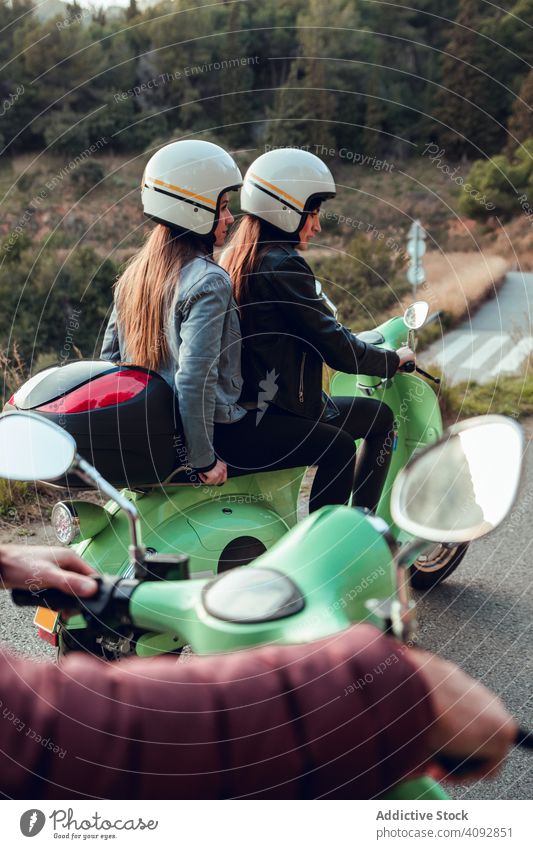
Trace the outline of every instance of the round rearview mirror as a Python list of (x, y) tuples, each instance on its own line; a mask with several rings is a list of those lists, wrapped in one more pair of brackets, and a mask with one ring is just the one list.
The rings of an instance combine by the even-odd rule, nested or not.
[(429, 304), (424, 301), (417, 301), (412, 304), (405, 310), (403, 319), (406, 326), (412, 330), (418, 329), (423, 326), (427, 318), (429, 310)]
[(23, 481), (39, 480), (52, 481), (61, 477), (70, 470), (74, 463), (76, 455), (76, 444), (72, 436), (55, 424), (46, 419), (31, 413), (14, 412), (0, 415), (0, 478)]
[(454, 543), (470, 541), (484, 535), (498, 526), (508, 513), (515, 499), (520, 481), (524, 447), (522, 430), (514, 420), (502, 416), (490, 415), (470, 419), (453, 426), (442, 439), (414, 458), (398, 476), (393, 487), (391, 499), (391, 514), (397, 525), (415, 536), (429, 541)]

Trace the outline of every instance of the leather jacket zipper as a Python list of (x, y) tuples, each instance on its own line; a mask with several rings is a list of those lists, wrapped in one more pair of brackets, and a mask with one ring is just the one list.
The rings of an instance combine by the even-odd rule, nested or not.
[(304, 402), (304, 388), (303, 384), (304, 378), (304, 372), (306, 357), (306, 352), (303, 352), (302, 359), (300, 371), (299, 394), (299, 402), (302, 403)]

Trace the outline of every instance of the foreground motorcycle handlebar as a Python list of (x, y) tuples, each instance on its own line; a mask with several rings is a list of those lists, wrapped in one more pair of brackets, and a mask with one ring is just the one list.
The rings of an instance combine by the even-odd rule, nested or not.
[(95, 577), (99, 588), (93, 596), (82, 599), (55, 589), (45, 589), (34, 591), (15, 589), (11, 593), (14, 604), (18, 606), (39, 606), (46, 607), (52, 610), (67, 610), (74, 613), (81, 613), (88, 621), (93, 620), (99, 621), (112, 619), (130, 623), (129, 604), (133, 592), (137, 589), (141, 582), (135, 579), (113, 578), (106, 576)]
[[(102, 621), (136, 625), (130, 613), (130, 602), (136, 590), (142, 585), (143, 581), (118, 577), (101, 576), (97, 578), (99, 589), (92, 597), (82, 599), (51, 588), (33, 592), (19, 589), (12, 590), (12, 599), (17, 606), (45, 606), (55, 610), (67, 610), (82, 613), (90, 625), (92, 621), (97, 622), (102, 626)], [(435, 761), (449, 773), (458, 776), (483, 766), (483, 760), (475, 758), (459, 760), (438, 752), (435, 756)], [(523, 748), (533, 750), (533, 732), (521, 727), (516, 734), (514, 745)]]

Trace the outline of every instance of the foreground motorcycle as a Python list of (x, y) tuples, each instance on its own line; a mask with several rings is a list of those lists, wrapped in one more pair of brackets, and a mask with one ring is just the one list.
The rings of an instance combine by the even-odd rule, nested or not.
[[(178, 555), (148, 555), (142, 542), (139, 516), (134, 503), (116, 490), (77, 453), (74, 439), (55, 425), (31, 413), (10, 413), (0, 416), (0, 476), (13, 480), (56, 479), (74, 472), (101, 489), (124, 511), (130, 526), (130, 578), (101, 576), (99, 593), (90, 599), (80, 600), (52, 589), (34, 593), (15, 589), (12, 598), (18, 605), (45, 605), (53, 610), (78, 609), (90, 629), (107, 630), (112, 637), (123, 637), (125, 628), (137, 632), (139, 642), (162, 633), (189, 644), (197, 654), (228, 651), (269, 643), (303, 643), (333, 634), (358, 621), (369, 621), (403, 641), (411, 641), (415, 634), (414, 606), (409, 597), (408, 565), (434, 542), (445, 537), (454, 543), (479, 538), (498, 526), (510, 510), (518, 490), (523, 450), (523, 434), (515, 421), (498, 416), (479, 417), (457, 424), (436, 444), (418, 455), (398, 476), (391, 495), (391, 512), (396, 525), (413, 536), (408, 546), (397, 545), (385, 521), (348, 507), (325, 507), (307, 518), (255, 562), (208, 580), (189, 576), (188, 558)], [(429, 776), (399, 785), (388, 798), (446, 798), (441, 788)], [(531, 736), (522, 730), (516, 742), (531, 742)], [(500, 446), (496, 456), (492, 448), (495, 443)]]
[[(167, 551), (188, 555), (190, 575), (206, 578), (250, 562), (274, 546), (297, 522), (298, 498), (305, 468), (251, 474), (229, 479), (223, 487), (206, 487), (178, 462), (184, 451), (174, 393), (162, 378), (140, 367), (116, 365), (107, 361), (79, 361), (60, 367), (49, 368), (29, 379), (6, 404), (6, 411), (25, 410), (55, 422), (75, 437), (80, 454), (103, 473), (108, 481), (123, 489), (125, 502), (135, 504), (147, 549), (152, 553)], [(395, 429), (386, 448), (393, 453), (391, 467), (377, 513), (391, 528), (390, 532), (399, 543), (407, 543), (411, 535), (394, 524), (389, 508), (394, 479), (414, 453), (439, 438), (443, 428), (437, 399), (429, 384), (414, 374), (398, 373), (390, 380), (377, 383), (375, 378), (337, 374), (333, 380), (332, 391), (342, 395), (374, 394), (389, 403), (395, 415)], [(114, 502), (103, 506), (77, 499), (57, 503), (51, 518), (59, 542), (74, 545), (75, 550), (102, 574), (128, 576), (128, 528), (125, 514)], [(74, 617), (66, 623), (51, 621), (48, 611), (41, 611), (37, 619), (42, 637), (58, 644), (61, 653), (80, 648), (113, 658), (133, 650), (128, 640), (110, 641), (108, 636), (89, 633), (82, 619)], [(467, 547), (467, 542), (456, 543), (439, 540), (430, 552), (415, 557), (410, 565), (411, 579), (415, 586), (428, 586), (441, 580), (456, 566)], [(374, 331), (361, 334), (363, 340), (398, 349), (426, 321), (428, 305), (417, 301), (400, 317), (393, 318)], [(179, 650), (174, 638), (160, 636), (142, 639), (136, 646), (137, 654)], [(88, 486), (79, 476), (68, 475), (56, 483), (74, 489)], [(369, 557), (369, 572), (375, 567)]]

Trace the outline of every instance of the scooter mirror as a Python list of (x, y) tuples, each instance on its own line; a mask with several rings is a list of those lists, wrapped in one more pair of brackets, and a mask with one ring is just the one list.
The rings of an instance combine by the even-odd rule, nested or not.
[(429, 310), (429, 304), (424, 301), (417, 301), (412, 304), (405, 310), (403, 319), (406, 326), (411, 330), (416, 330), (423, 326), (427, 318)]
[(117, 503), (127, 516), (130, 528), (131, 542), (129, 549), (131, 560), (130, 568), (137, 577), (145, 576), (144, 557), (145, 551), (141, 538), (141, 530), (137, 509), (133, 503), (103, 478), (96, 469), (77, 454), (77, 446), (73, 437), (56, 424), (38, 415), (26, 412), (13, 412), (0, 415), (0, 478), (12, 480), (28, 481), (32, 480), (53, 481), (61, 478), (70, 471), (74, 471), (89, 485), (95, 487)]
[(490, 415), (466, 420), (450, 428), (441, 440), (414, 458), (397, 477), (391, 495), (391, 514), (397, 525), (415, 536), (429, 541), (454, 543), (470, 541), (486, 534), (498, 526), (508, 513), (516, 497), (520, 480), (524, 448), (523, 431), (514, 420), (502, 416)]
[(0, 415), (0, 477), (11, 480), (25, 481), (38, 480), (53, 481), (60, 478), (70, 470), (75, 463), (76, 451), (75, 439), (60, 427), (44, 418), (30, 413), (14, 412)]

